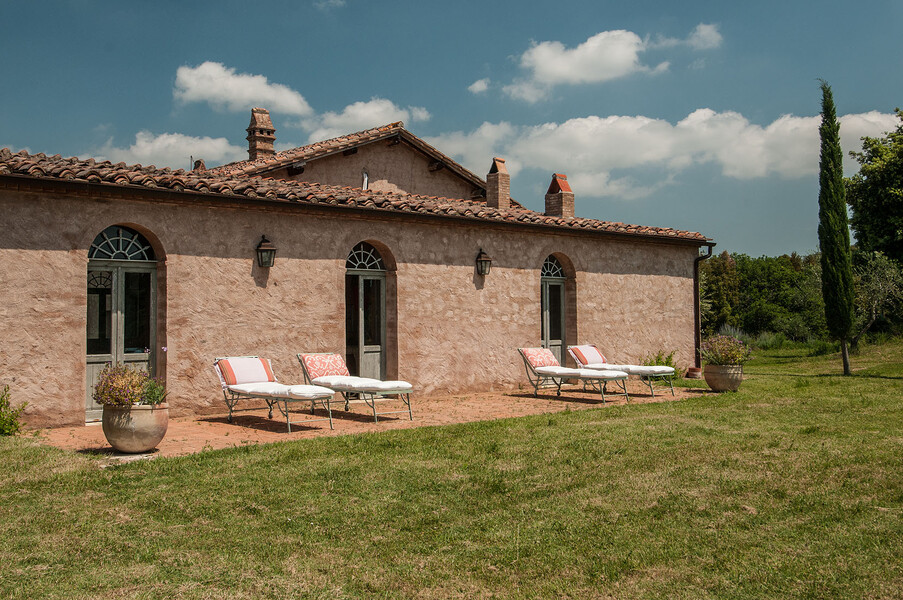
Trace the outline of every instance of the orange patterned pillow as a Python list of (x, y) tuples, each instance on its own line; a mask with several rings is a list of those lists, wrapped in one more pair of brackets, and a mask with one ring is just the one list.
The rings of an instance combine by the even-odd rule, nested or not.
[(341, 355), (337, 354), (302, 354), (301, 357), (310, 378), (315, 379), (319, 377), (330, 376), (349, 376), (350, 373)]
[(548, 366), (560, 366), (560, 364), (549, 348), (523, 348), (521, 351), (533, 368)]

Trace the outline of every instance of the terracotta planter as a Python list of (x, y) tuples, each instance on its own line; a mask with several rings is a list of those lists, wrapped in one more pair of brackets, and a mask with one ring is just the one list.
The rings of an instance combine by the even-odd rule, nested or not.
[(707, 364), (704, 369), (704, 377), (707, 383), (712, 390), (717, 392), (730, 391), (737, 391), (742, 381), (742, 365), (715, 365)]
[(687, 379), (702, 379), (702, 369), (695, 367), (689, 367), (684, 377)]
[(157, 405), (147, 405), (117, 406), (105, 405), (103, 409), (102, 426), (104, 434), (108, 442), (115, 450), (125, 453), (140, 453), (147, 452), (155, 448), (163, 438), (167, 430), (169, 418), (167, 402)]

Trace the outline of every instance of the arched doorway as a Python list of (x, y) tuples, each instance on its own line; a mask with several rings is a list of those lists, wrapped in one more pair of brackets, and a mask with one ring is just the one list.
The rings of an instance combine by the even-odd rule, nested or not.
[(386, 267), (383, 259), (378, 250), (367, 242), (360, 242), (350, 252), (346, 261), (345, 293), (346, 307), (346, 362), (352, 375), (383, 379), (386, 371)]
[(542, 264), (541, 274), (541, 341), (543, 347), (551, 349), (560, 364), (564, 364), (564, 351), (566, 347), (566, 309), (565, 296), (566, 274), (559, 260), (554, 255), (549, 255)]
[(90, 247), (87, 277), (87, 307), (86, 332), (87, 352), (86, 421), (96, 421), (102, 417), (102, 407), (94, 402), (92, 396), (97, 376), (106, 363), (121, 363), (154, 374), (156, 323), (156, 297), (157, 285), (155, 253), (147, 239), (138, 232), (123, 226), (110, 226), (97, 236)]

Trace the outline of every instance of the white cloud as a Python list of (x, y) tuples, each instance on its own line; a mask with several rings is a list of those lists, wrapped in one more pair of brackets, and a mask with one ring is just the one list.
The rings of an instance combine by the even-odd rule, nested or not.
[(426, 108), (418, 107), (401, 108), (388, 99), (374, 98), (366, 102), (357, 102), (345, 107), (342, 112), (327, 112), (303, 121), (301, 126), (310, 131), (309, 141), (314, 142), (399, 121), (407, 123), (426, 121), (431, 117)]
[(722, 46), (723, 38), (718, 29), (718, 25), (700, 23), (689, 36), (687, 43), (693, 48), (699, 50), (705, 50), (712, 49)]
[[(506, 122), (495, 124), (485, 122), (472, 132), (468, 133), (458, 131), (423, 139), (444, 153), (455, 158), (467, 168), (482, 177), (489, 170), (493, 156), (505, 156), (517, 132), (514, 126)], [(514, 161), (506, 161), (510, 173), (515, 174), (520, 166)]]
[(474, 81), (467, 89), (472, 93), (479, 94), (485, 92), (488, 90), (490, 82), (490, 78), (485, 78)]
[(639, 60), (639, 54), (644, 48), (644, 43), (635, 33), (623, 30), (600, 32), (575, 48), (569, 50), (560, 42), (544, 42), (534, 45), (521, 56), (521, 66), (532, 71), (532, 79), (539, 83), (549, 84), (601, 82), (620, 77), (637, 71), (648, 70)]
[[(794, 179), (817, 175), (819, 146), (818, 129), (820, 117), (783, 116), (764, 127), (751, 123), (741, 114), (733, 111), (717, 112), (710, 109), (698, 109), (675, 124), (643, 116), (592, 116), (527, 127), (516, 127), (506, 123), (484, 123), (471, 133), (455, 132), (427, 140), (478, 173), (487, 167), (492, 156), (503, 156), (514, 169), (538, 169), (548, 173), (565, 172), (576, 194), (591, 197), (607, 196), (630, 199), (642, 197), (673, 183), (677, 175), (694, 165), (715, 164), (725, 177), (744, 180), (771, 177)], [(872, 112), (841, 117), (842, 143), (845, 151), (859, 149), (859, 137), (880, 135), (896, 126), (896, 115)], [(845, 164), (847, 174), (855, 173), (857, 166), (854, 160), (847, 158)]]
[(178, 68), (173, 93), (176, 100), (186, 103), (197, 102), (206, 102), (215, 108), (236, 112), (245, 111), (257, 106), (292, 115), (309, 116), (313, 111), (301, 94), (282, 84), (272, 83), (263, 75), (242, 74), (220, 63), (208, 61), (196, 67), (182, 66)]
[(247, 158), (247, 149), (231, 145), (226, 138), (195, 137), (177, 133), (167, 133), (156, 135), (147, 131), (140, 131), (136, 136), (135, 142), (126, 148), (115, 147), (111, 138), (100, 148), (83, 154), (102, 160), (106, 159), (116, 162), (123, 162), (130, 164), (154, 165), (160, 168), (169, 167), (191, 169), (190, 157), (204, 160), (208, 167)]
[(683, 45), (699, 50), (717, 48), (723, 41), (717, 25), (699, 24), (685, 40), (659, 37), (656, 42), (649, 42), (633, 32), (624, 30), (604, 31), (592, 36), (574, 48), (567, 48), (561, 41), (546, 41), (534, 44), (520, 56), (520, 67), (529, 74), (503, 87), (504, 92), (513, 98), (533, 103), (546, 98), (554, 85), (601, 83), (639, 73), (654, 75), (669, 70), (670, 61), (662, 61), (653, 67), (642, 62), (641, 56), (647, 49), (659, 49)]

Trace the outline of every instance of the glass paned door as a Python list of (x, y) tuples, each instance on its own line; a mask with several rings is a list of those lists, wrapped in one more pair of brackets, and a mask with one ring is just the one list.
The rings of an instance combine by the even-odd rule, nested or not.
[(564, 291), (564, 280), (556, 278), (542, 278), (541, 283), (541, 295), (542, 329), (541, 334), (542, 346), (551, 349), (560, 364), (564, 365), (565, 334)]
[(124, 363), (136, 369), (153, 373), (153, 366), (155, 327), (155, 267), (152, 263), (148, 265), (138, 265), (130, 261), (127, 265), (117, 264), (113, 261), (93, 261), (88, 270), (87, 288), (86, 343), (86, 421), (95, 421), (101, 419), (102, 407), (93, 401), (93, 389), (100, 372), (107, 363)]
[(346, 360), (350, 372), (354, 375), (383, 379), (385, 370), (385, 277), (383, 273), (346, 274)]

